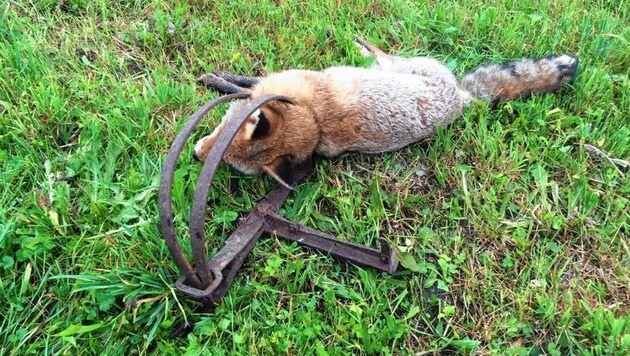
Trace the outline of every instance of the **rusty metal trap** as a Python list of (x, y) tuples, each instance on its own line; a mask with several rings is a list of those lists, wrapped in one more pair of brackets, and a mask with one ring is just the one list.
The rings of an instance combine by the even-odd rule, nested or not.
[[(228, 123), (218, 136), (204, 163), (196, 187), (190, 216), (189, 229), (191, 247), (194, 264), (190, 263), (182, 250), (175, 233), (171, 197), (176, 164), (187, 140), (200, 121), (211, 109), (229, 100), (250, 98), (248, 93), (238, 93), (219, 97), (207, 103), (192, 115), (174, 141), (163, 164), (159, 192), (159, 212), (162, 232), (167, 245), (182, 275), (175, 283), (177, 289), (209, 306), (217, 305), (226, 294), (230, 285), (253, 247), (263, 233), (272, 234), (298, 243), (341, 259), (389, 273), (393, 273), (398, 265), (397, 256), (385, 239), (380, 239), (380, 250), (359, 245), (306, 226), (287, 220), (276, 213), (291, 193), (291, 189), (278, 185), (250, 212), (226, 241), (224, 246), (209, 261), (206, 254), (204, 225), (209, 191), (216, 171), (227, 148), (243, 123), (262, 105), (273, 100), (282, 100), (290, 102), (288, 98), (276, 95), (268, 95), (254, 99)], [(307, 162), (295, 168), (289, 183), (295, 186), (311, 172), (311, 163)]]

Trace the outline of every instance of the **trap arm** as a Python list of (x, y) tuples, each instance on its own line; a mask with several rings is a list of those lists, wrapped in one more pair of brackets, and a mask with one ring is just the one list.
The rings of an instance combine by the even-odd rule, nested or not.
[[(205, 218), (209, 191), (217, 168), (227, 148), (242, 125), (261, 105), (273, 100), (292, 102), (287, 97), (276, 95), (268, 95), (254, 99), (231, 120), (227, 122), (205, 160), (195, 191), (190, 217), (189, 229), (194, 263), (194, 267), (190, 265), (178, 243), (174, 230), (171, 197), (175, 167), (184, 145), (195, 127), (207, 112), (218, 105), (229, 100), (249, 98), (249, 94), (239, 93), (220, 97), (208, 103), (192, 115), (172, 145), (163, 166), (159, 192), (159, 204), (161, 227), (167, 245), (183, 276), (176, 281), (176, 287), (181, 291), (209, 305), (216, 305), (225, 295), (236, 274), (261, 234), (268, 233), (291, 240), (331, 255), (391, 273), (397, 268), (398, 262), (385, 239), (381, 239), (381, 249), (377, 250), (355, 244), (311, 228), (288, 221), (275, 213), (289, 196), (291, 190), (279, 185), (269, 193), (246, 218), (226, 241), (225, 245), (211, 260), (207, 262), (205, 243)], [(295, 185), (310, 173), (311, 167), (309, 161), (296, 167), (288, 183)]]
[(158, 206), (160, 217), (161, 229), (168, 247), (177, 265), (181, 272), (191, 284), (200, 287), (203, 283), (194, 272), (180, 247), (175, 234), (171, 198), (175, 168), (180, 155), (186, 142), (200, 121), (211, 109), (224, 102), (234, 99), (242, 99), (250, 96), (242, 93), (219, 97), (206, 104), (194, 113), (189, 119), (180, 133), (175, 139), (171, 147), (163, 164), (160, 185), (158, 195)]

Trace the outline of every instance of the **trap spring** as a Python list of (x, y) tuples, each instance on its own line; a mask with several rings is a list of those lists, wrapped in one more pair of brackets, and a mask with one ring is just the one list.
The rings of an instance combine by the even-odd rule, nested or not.
[[(190, 217), (189, 229), (194, 265), (190, 264), (182, 250), (175, 234), (171, 198), (174, 174), (177, 161), (189, 136), (200, 121), (211, 109), (229, 100), (249, 98), (249, 94), (239, 93), (220, 97), (206, 104), (191, 116), (180, 133), (176, 138), (163, 164), (159, 193), (159, 208), (161, 227), (166, 243), (182, 275), (175, 284), (180, 291), (209, 305), (217, 305), (225, 295), (236, 274), (243, 264), (245, 259), (261, 235), (267, 233), (287, 239), (342, 259), (390, 273), (394, 272), (398, 265), (396, 256), (385, 239), (380, 239), (381, 249), (377, 250), (352, 243), (325, 233), (285, 219), (276, 213), (291, 193), (289, 189), (279, 185), (272, 190), (243, 221), (226, 241), (225, 246), (208, 261), (206, 255), (204, 226), (208, 195), (215, 173), (228, 146), (246, 119), (262, 105), (273, 100), (291, 101), (286, 96), (268, 95), (254, 99), (228, 123), (219, 135), (205, 160), (195, 192)], [(296, 167), (289, 182), (294, 186), (311, 172), (311, 163), (307, 162)]]

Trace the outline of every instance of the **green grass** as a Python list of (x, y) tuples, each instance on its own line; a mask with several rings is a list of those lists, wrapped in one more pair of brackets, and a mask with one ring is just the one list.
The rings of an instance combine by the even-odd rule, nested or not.
[[(341, 354), (417, 351), (498, 354), (626, 354), (630, 352), (630, 256), (629, 249), (630, 171), (618, 164), (630, 160), (630, 8), (622, 1), (463, 1), (421, 3), (356, 1), (280, 2), (172, 2), (162, 1), (0, 1), (0, 354), (105, 354), (183, 353), (187, 355), (240, 353)], [(580, 74), (571, 87), (558, 93), (507, 103), (494, 110), (478, 103), (426, 144), (414, 145), (395, 153), (372, 156), (349, 155), (318, 163), (316, 174), (297, 189), (282, 211), (284, 216), (364, 244), (374, 244), (377, 237), (386, 236), (403, 251), (412, 270), (402, 269), (392, 277), (354, 266), (341, 266), (328, 257), (269, 236), (260, 240), (222, 304), (211, 314), (200, 313), (194, 302), (173, 289), (178, 272), (160, 235), (156, 200), (161, 164), (173, 139), (189, 114), (215, 95), (195, 84), (196, 75), (218, 69), (247, 74), (298, 67), (318, 69), (341, 64), (365, 65), (351, 42), (356, 33), (386, 50), (406, 56), (427, 55), (443, 61), (459, 75), (484, 62), (567, 52), (580, 56)], [(211, 250), (216, 251), (244, 214), (274, 185), (267, 176), (243, 176), (225, 166), (220, 171), (210, 197), (217, 207), (206, 218)], [(190, 161), (191, 144), (176, 175), (174, 206), (179, 234), (185, 236), (192, 193), (201, 166)], [(173, 330), (187, 321), (194, 327), (186, 337), (171, 338)], [(193, 139), (207, 133), (222, 115), (216, 111)], [(591, 153), (588, 144), (600, 149), (608, 158)]]

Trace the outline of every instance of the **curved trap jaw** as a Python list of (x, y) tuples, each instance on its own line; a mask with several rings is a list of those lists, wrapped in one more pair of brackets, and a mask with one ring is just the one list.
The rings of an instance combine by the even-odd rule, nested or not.
[[(257, 241), (263, 233), (272, 234), (298, 243), (342, 259), (392, 274), (398, 266), (397, 256), (385, 239), (380, 238), (381, 250), (365, 247), (285, 219), (276, 213), (290, 194), (291, 190), (281, 185), (276, 186), (249, 214), (226, 241), (224, 246), (208, 262), (205, 245), (205, 231), (204, 227), (208, 196), (215, 173), (227, 148), (242, 125), (261, 105), (274, 100), (292, 101), (288, 98), (276, 95), (268, 95), (254, 99), (231, 120), (227, 123), (217, 138), (206, 158), (196, 187), (190, 216), (189, 229), (194, 264), (189, 263), (179, 244), (175, 232), (171, 200), (173, 181), (176, 164), (186, 142), (194, 129), (205, 115), (216, 106), (230, 100), (247, 99), (251, 96), (246, 93), (236, 93), (219, 97), (203, 106), (190, 117), (172, 145), (163, 164), (159, 192), (159, 212), (162, 232), (167, 245), (182, 275), (176, 282), (177, 289), (209, 306), (217, 305), (225, 295), (236, 274), (243, 264), (245, 259)], [(311, 161), (294, 168), (288, 184), (296, 185), (311, 172)]]

